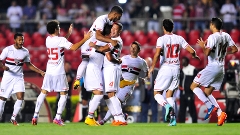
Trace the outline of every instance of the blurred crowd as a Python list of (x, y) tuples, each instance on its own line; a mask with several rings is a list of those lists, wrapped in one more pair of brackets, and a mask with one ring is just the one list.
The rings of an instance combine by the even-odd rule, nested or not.
[[(26, 1), (18, 0), (4, 0), (0, 2), (0, 20), (10, 20), (10, 28), (14, 31), (26, 31), (31, 33), (35, 31), (38, 31), (44, 35), (46, 32), (45, 25), (48, 19), (56, 19), (60, 21), (63, 28), (67, 27), (69, 23), (74, 23), (77, 28), (90, 27), (90, 26), (97, 16), (106, 13), (114, 5), (121, 5), (124, 10), (124, 13), (120, 21), (123, 25), (125, 29), (130, 30), (132, 18), (143, 18), (147, 21), (146, 25), (146, 30), (154, 30), (158, 32), (161, 20), (159, 19), (164, 17), (165, 7), (169, 7), (171, 13), (166, 17), (173, 18), (175, 22), (175, 31), (181, 29), (186, 29), (186, 27), (191, 27), (187, 29), (198, 29), (202, 31), (208, 27), (206, 19), (218, 16), (222, 18), (224, 22), (224, 28), (228, 31), (233, 28), (238, 26), (239, 22), (238, 20), (240, 8), (240, 0), (201, 0), (197, 1), (193, 0), (152, 0), (148, 1), (140, 0), (129, 0), (124, 4), (119, 4), (117, 0), (24, 0)], [(184, 18), (194, 18), (188, 26)], [(19, 23), (20, 19), (23, 23)]]

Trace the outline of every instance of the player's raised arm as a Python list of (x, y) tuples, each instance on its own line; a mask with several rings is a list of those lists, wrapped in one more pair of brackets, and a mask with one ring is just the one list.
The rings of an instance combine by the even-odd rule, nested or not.
[(80, 47), (92, 36), (92, 32), (91, 31), (89, 32), (84, 34), (84, 38), (80, 41), (79, 42), (72, 45), (70, 49), (71, 50), (75, 51)]
[(72, 33), (73, 29), (73, 24), (70, 24), (70, 25), (67, 35), (65, 37), (67, 40)]

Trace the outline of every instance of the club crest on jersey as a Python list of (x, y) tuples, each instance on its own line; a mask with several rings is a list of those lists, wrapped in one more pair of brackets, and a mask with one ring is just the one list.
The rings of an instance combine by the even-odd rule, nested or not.
[(14, 59), (15, 64), (17, 65), (22, 63), (20, 60), (16, 59)]

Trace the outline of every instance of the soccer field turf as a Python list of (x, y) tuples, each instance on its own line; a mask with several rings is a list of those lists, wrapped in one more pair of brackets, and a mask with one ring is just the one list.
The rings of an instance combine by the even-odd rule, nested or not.
[(14, 126), (9, 123), (0, 123), (0, 135), (238, 135), (240, 131), (240, 123), (227, 123), (220, 127), (216, 126), (216, 124), (182, 124), (178, 124), (174, 127), (168, 127), (166, 123), (160, 123), (150, 124), (146, 123), (142, 124), (143, 123), (138, 123), (130, 124), (126, 126), (116, 127), (109, 125), (111, 124), (106, 124), (103, 126), (94, 127), (88, 126), (83, 123), (71, 123), (61, 127), (57, 125), (50, 123), (40, 123), (36, 126), (31, 125), (31, 123), (22, 123), (18, 126)]

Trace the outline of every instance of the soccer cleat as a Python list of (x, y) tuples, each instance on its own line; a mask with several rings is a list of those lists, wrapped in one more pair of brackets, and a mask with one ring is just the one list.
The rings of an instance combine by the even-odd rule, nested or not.
[(33, 118), (32, 119), (32, 125), (37, 125), (37, 121), (38, 119), (39, 118), (35, 117)]
[(221, 112), (221, 114), (218, 118), (218, 122), (217, 126), (222, 126), (224, 123), (227, 117), (227, 114), (225, 112)]
[(10, 121), (13, 125), (18, 126), (19, 126), (18, 122), (16, 120), (10, 119)]
[(74, 84), (73, 85), (74, 89), (77, 89), (80, 85), (80, 81), (79, 80), (75, 80)]
[(110, 125), (115, 126), (124, 126), (128, 125), (127, 122), (115, 121)]
[(62, 120), (57, 120), (56, 117), (53, 121), (53, 123), (59, 125), (60, 126), (64, 126), (65, 125)]
[(86, 117), (85, 122), (85, 124), (92, 126), (99, 126), (100, 124), (96, 122), (94, 118)]
[(173, 108), (169, 105), (167, 105), (166, 108), (165, 117), (165, 121), (169, 122), (170, 120), (170, 114), (173, 110)]
[(120, 81), (119, 87), (122, 88), (126, 86), (135, 84), (136, 80), (133, 80), (131, 81), (123, 79), (123, 80)]
[(176, 119), (175, 118), (171, 118), (170, 122), (168, 126), (176, 126)]
[(213, 104), (211, 107), (212, 108), (209, 108), (207, 113), (204, 119), (205, 120), (209, 119), (211, 116), (212, 112), (213, 112), (217, 110), (217, 106), (216, 108)]
[(101, 125), (104, 125), (105, 123), (105, 121), (104, 120), (100, 120), (98, 123)]

